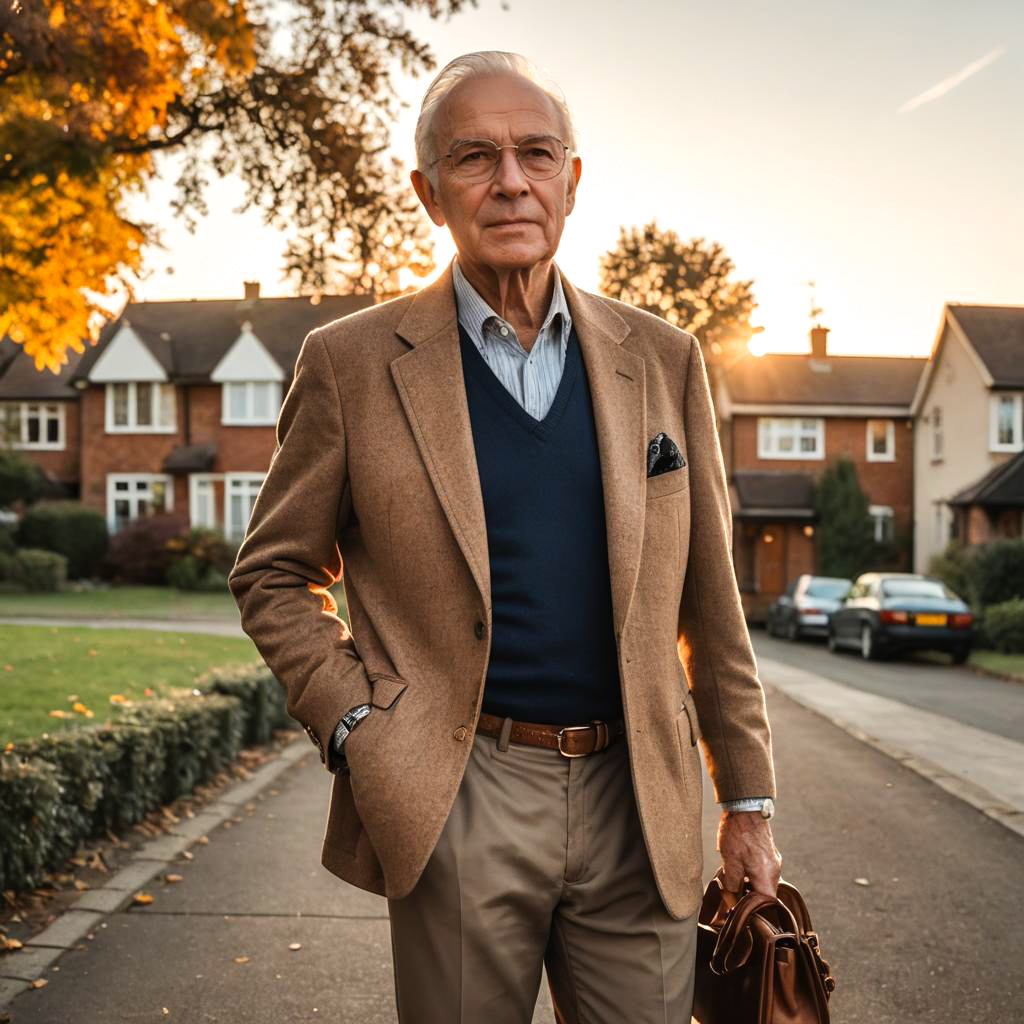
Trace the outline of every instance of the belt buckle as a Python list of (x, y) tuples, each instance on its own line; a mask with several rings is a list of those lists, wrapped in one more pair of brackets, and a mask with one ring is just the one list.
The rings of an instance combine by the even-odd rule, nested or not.
[[(604, 749), (608, 746), (609, 740), (608, 724), (600, 720), (593, 720), (588, 725), (564, 727), (557, 733), (559, 753), (568, 758), (572, 758), (586, 756)], [(597, 740), (592, 751), (581, 753), (571, 753), (563, 749), (562, 742), (563, 735), (567, 732), (586, 730), (596, 728)]]

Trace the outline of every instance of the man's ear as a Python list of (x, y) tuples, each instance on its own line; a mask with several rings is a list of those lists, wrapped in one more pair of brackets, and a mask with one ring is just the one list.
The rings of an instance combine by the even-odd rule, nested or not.
[(582, 173), (582, 164), (581, 159), (577, 156), (572, 158), (570, 165), (570, 171), (567, 184), (566, 213), (567, 217), (572, 212), (575, 202), (576, 189)]
[(418, 169), (413, 169), (410, 173), (410, 180), (417, 195), (433, 223), (439, 227), (446, 225), (446, 219), (442, 210), (431, 182), (423, 172)]

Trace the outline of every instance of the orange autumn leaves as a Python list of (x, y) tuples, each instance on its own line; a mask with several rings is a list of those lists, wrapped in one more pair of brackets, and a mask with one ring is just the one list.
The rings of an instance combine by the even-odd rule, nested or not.
[(112, 311), (102, 303), (115, 297), (117, 284), (131, 288), (128, 275), (140, 271), (142, 246), (157, 239), (153, 225), (132, 223), (124, 214), (124, 200), (141, 191), (154, 172), (151, 140), (165, 136), (170, 110), (201, 88), (247, 74), (254, 66), (254, 32), (243, 1), (207, 0), (202, 5), (150, 0), (43, 0), (22, 7), (0, 34), (0, 250), (0, 332), (23, 344), (38, 369), (60, 370), (67, 348), (80, 352)]

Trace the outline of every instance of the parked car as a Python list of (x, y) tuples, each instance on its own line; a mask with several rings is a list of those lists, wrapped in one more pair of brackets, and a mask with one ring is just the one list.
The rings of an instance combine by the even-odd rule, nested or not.
[(846, 647), (859, 649), (865, 659), (879, 658), (889, 653), (914, 649), (930, 649), (950, 652), (955, 663), (963, 663), (969, 655), (974, 636), (974, 618), (967, 604), (941, 580), (920, 574), (871, 572), (859, 576), (840, 607), (829, 616), (828, 645), (831, 652)]
[(787, 587), (768, 607), (765, 626), (769, 635), (781, 636), (794, 641), (805, 635), (827, 635), (829, 614), (838, 608), (853, 583), (850, 579), (802, 574)]

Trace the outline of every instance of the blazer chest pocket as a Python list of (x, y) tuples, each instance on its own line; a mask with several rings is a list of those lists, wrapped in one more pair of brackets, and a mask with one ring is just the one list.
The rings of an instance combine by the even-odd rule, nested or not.
[(646, 500), (648, 501), (684, 490), (688, 486), (689, 466), (684, 466), (650, 477), (646, 477)]

